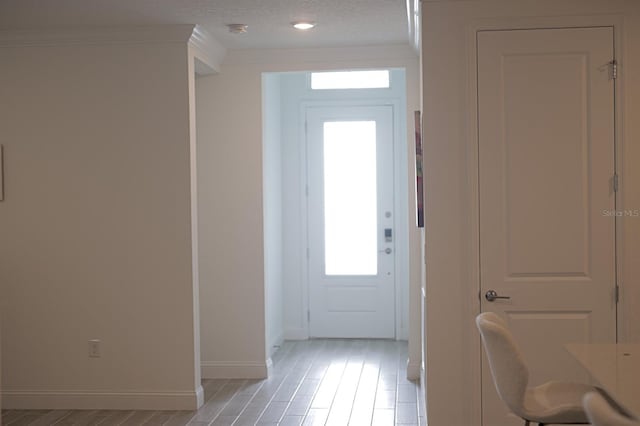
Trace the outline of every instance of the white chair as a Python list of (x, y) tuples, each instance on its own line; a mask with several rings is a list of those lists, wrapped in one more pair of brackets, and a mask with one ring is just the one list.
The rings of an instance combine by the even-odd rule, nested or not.
[(527, 426), (532, 422), (536, 422), (541, 426), (548, 424), (588, 424), (588, 420), (582, 405), (582, 398), (586, 394), (597, 389), (588, 385), (553, 381), (534, 387), (528, 387), (529, 372), (523, 357), (506, 324), (497, 314), (490, 312), (479, 314), (476, 319), (476, 323), (481, 335), (484, 348), (488, 358), (494, 384), (501, 399), (513, 413), (522, 418)]
[(605, 395), (594, 392), (590, 392), (583, 397), (583, 405), (589, 419), (593, 426), (640, 426), (640, 421), (621, 407), (614, 401), (610, 399)]

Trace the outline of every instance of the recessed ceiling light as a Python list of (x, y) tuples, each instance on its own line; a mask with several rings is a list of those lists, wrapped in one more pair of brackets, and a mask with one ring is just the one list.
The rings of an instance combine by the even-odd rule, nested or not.
[(246, 33), (248, 28), (248, 25), (244, 24), (239, 24), (236, 23), (232, 24), (227, 24), (230, 33), (239, 34)]
[(299, 22), (294, 22), (292, 23), (293, 27), (299, 30), (307, 30), (315, 27), (317, 25), (313, 22), (303, 21), (297, 21)]

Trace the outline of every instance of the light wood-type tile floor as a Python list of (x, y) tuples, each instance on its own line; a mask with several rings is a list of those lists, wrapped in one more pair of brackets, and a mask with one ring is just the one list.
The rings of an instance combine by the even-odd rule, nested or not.
[(121, 426), (150, 425), (183, 426), (228, 425), (240, 426), (249, 425), (345, 425), (356, 426), (419, 425), (425, 423), (418, 401), (419, 385), (406, 379), (407, 343), (385, 340), (318, 339), (306, 341), (285, 342), (273, 357), (274, 365), (270, 377), (264, 380), (222, 379), (204, 379), (205, 403), (198, 411), (44, 410), (4, 410), (2, 414), (3, 426), (35, 425), (42, 426), (84, 425)]

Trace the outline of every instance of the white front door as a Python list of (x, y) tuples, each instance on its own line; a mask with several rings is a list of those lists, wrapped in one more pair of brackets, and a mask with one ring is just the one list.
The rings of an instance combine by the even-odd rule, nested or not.
[[(478, 33), (478, 82), (481, 309), (498, 313), (507, 320), (530, 368), (530, 386), (550, 380), (589, 381), (588, 376), (568, 354), (563, 345), (569, 342), (616, 342), (616, 301), (615, 221), (609, 213), (615, 210), (614, 175), (614, 83), (608, 63), (614, 59), (612, 28), (596, 28), (484, 31)], [(482, 387), (483, 424), (487, 426), (521, 425), (522, 421), (514, 418), (497, 396), (487, 364), (483, 359)], [(507, 299), (488, 300), (486, 296), (490, 290)]]
[(354, 107), (310, 107), (306, 109), (308, 174), (308, 255), (310, 326), (310, 337), (359, 338), (391, 338), (395, 336), (394, 233), (393, 190), (393, 106), (358, 106)]

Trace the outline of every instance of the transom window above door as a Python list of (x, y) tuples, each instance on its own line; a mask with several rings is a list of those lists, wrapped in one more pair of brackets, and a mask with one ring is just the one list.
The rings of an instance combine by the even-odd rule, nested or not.
[(310, 84), (312, 90), (349, 89), (377, 89), (390, 87), (390, 74), (389, 70), (365, 70), (361, 71), (348, 71), (326, 72), (315, 72), (311, 73)]

